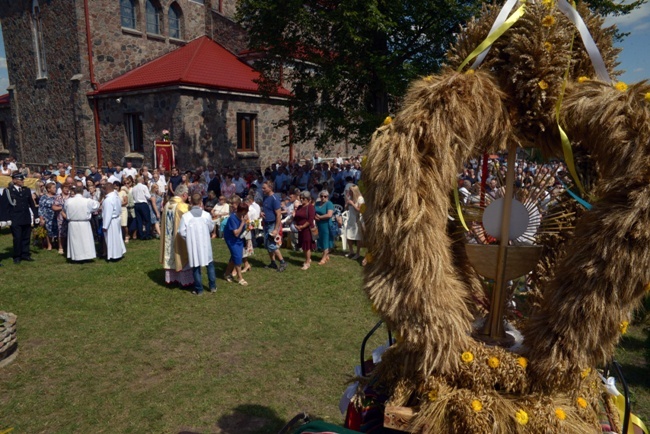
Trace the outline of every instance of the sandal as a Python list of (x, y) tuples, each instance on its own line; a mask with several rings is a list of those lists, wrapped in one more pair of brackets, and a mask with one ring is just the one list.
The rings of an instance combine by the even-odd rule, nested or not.
[(232, 283), (233, 282), (233, 278), (232, 275), (230, 275), (226, 273), (225, 275), (224, 273), (224, 278), (228, 283)]
[(64, 251), (61, 247), (58, 251), (58, 255), (59, 254), (63, 255), (64, 253)]
[(244, 279), (240, 279), (238, 282), (239, 285), (246, 286), (248, 285), (248, 281), (247, 283)]
[(320, 262), (317, 264), (321, 265), (324, 265), (329, 262), (329, 255), (328, 257), (322, 258)]
[(310, 264), (312, 263), (305, 262), (302, 267), (301, 270), (306, 270), (310, 268)]
[(251, 270), (251, 268), (250, 264), (245, 268), (240, 271), (243, 273), (244, 273)]

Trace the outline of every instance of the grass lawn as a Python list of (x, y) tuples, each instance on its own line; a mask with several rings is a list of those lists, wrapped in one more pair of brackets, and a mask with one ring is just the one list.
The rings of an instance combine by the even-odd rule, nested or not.
[[(290, 265), (284, 274), (261, 268), (269, 257), (260, 249), (252, 259), (253, 271), (246, 274), (248, 288), (218, 280), (218, 293), (196, 297), (183, 290), (166, 288), (158, 260), (158, 241), (130, 242), (125, 260), (108, 264), (100, 260), (85, 264), (68, 264), (57, 252), (33, 251), (36, 262), (14, 265), (11, 261), (11, 235), (4, 229), (0, 238), (1, 269), (0, 308), (18, 314), (19, 353), (13, 363), (0, 369), (0, 432), (13, 426), (15, 433), (181, 433), (274, 433), (298, 412), (303, 411), (337, 424), (342, 420), (337, 404), (347, 379), (358, 362), (360, 341), (377, 320), (360, 288), (362, 279), (360, 263), (335, 255), (327, 266), (313, 265), (309, 271), (301, 271), (302, 255), (284, 251)], [(648, 420), (650, 399), (649, 373), (644, 358), (644, 337), (640, 328), (633, 328), (619, 355), (633, 388), (636, 412)], [(213, 240), (218, 278), (223, 274), (228, 253), (222, 240)], [(386, 339), (382, 332), (368, 344), (369, 351)]]

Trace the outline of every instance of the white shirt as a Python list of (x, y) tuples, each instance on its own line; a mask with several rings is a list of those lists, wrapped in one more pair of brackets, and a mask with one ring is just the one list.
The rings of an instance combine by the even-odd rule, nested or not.
[(147, 203), (151, 196), (151, 195), (147, 186), (141, 183), (139, 183), (133, 187), (131, 193), (133, 197), (134, 203)]
[(236, 194), (241, 195), (244, 191), (246, 187), (246, 182), (243, 178), (239, 177), (240, 178), (236, 179), (233, 178), (232, 182), (235, 184), (236, 188)]
[(185, 239), (188, 252), (189, 265), (192, 267), (206, 266), (210, 264), (213, 260), (211, 241), (210, 233), (215, 227), (210, 214), (198, 207), (194, 207), (182, 216), (178, 231), (181, 237)]
[(138, 173), (137, 169), (133, 168), (123, 168), (122, 173), (122, 177), (131, 176), (134, 178), (134, 180)]
[(261, 209), (259, 205), (257, 203), (253, 202), (253, 203), (249, 205), (249, 209), (248, 214), (249, 220), (252, 221), (259, 219), (261, 215)]

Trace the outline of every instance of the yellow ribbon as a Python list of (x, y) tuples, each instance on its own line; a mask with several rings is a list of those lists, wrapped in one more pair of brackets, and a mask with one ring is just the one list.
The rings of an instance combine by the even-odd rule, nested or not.
[[(645, 434), (649, 434), (648, 430), (643, 421), (636, 416), (630, 412), (630, 423), (628, 427), (628, 432), (624, 434), (634, 434), (634, 425), (641, 429)], [(618, 396), (612, 397), (620, 415), (620, 419), (621, 423), (623, 423), (625, 411), (625, 399), (624, 395), (620, 394)]]
[(488, 35), (484, 41), (477, 47), (474, 50), (461, 64), (457, 69), (459, 73), (467, 64), (472, 59), (478, 55), (490, 46), (512, 26), (516, 22), (523, 16), (525, 9), (525, 2), (496, 30)]
[[(525, 0), (522, 5), (501, 25), (495, 30), (490, 32), (484, 41), (477, 47), (473, 51), (461, 64), (457, 69), (457, 72), (461, 72), (464, 67), (475, 57), (479, 55), (490, 46), (524, 15), (525, 11)], [(457, 213), (460, 221), (465, 230), (469, 232), (469, 229), (464, 219), (460, 202), (457, 186), (454, 186), (454, 196)]]
[[(585, 197), (585, 190), (577, 174), (571, 143), (567, 135), (560, 124), (560, 112), (570, 68), (570, 60), (565, 71), (561, 90), (556, 103), (556, 121), (560, 135), (565, 162), (569, 171), (573, 178), (582, 196)], [(571, 43), (569, 48), (569, 52), (572, 52), (573, 45), (575, 40), (575, 33), (573, 33)]]
[(467, 232), (469, 232), (469, 230), (468, 226), (467, 226), (463, 216), (459, 197), (458, 188), (455, 186), (453, 190), (454, 194), (457, 212), (460, 222)]

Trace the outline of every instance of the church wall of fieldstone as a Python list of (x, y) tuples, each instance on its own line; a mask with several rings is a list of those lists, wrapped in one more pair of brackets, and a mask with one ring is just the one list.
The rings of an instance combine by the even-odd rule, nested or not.
[[(255, 97), (201, 91), (183, 90), (179, 91), (164, 91), (143, 95), (123, 96), (120, 102), (113, 98), (99, 98), (100, 123), (103, 159), (124, 163), (124, 157), (130, 151), (125, 128), (125, 119), (128, 114), (139, 114), (142, 120), (144, 148), (143, 155), (145, 164), (153, 165), (153, 141), (161, 139), (163, 130), (168, 129), (174, 142), (177, 165), (184, 169), (212, 165), (220, 169), (265, 167), (280, 158), (286, 161), (289, 157), (289, 149), (286, 145), (287, 128), (276, 128), (274, 124), (287, 116), (287, 106), (281, 101), (265, 100)], [(237, 113), (256, 114), (255, 153), (237, 153)], [(313, 147), (303, 146), (296, 153), (297, 157), (305, 158), (313, 154)]]
[[(69, 161), (73, 155), (81, 167), (96, 163), (100, 152), (104, 165), (107, 160), (122, 161), (129, 152), (124, 123), (126, 113), (141, 113), (143, 118), (144, 160), (151, 165), (153, 140), (161, 138), (163, 129), (169, 129), (177, 145), (179, 165), (186, 167), (211, 164), (217, 167), (264, 167), (279, 158), (287, 159), (289, 155), (285, 129), (275, 129), (273, 124), (287, 116), (287, 107), (280, 101), (209, 91), (141, 91), (136, 95), (124, 95), (119, 103), (116, 96), (96, 98), (100, 127), (99, 147), (95, 139), (93, 87), (91, 83), (83, 0), (39, 0), (48, 73), (46, 79), (38, 79), (31, 13), (32, 0), (0, 0), (0, 14), (5, 42), (10, 83), (12, 87), (10, 109), (0, 109), (0, 117), (11, 111), (10, 120), (5, 122), (8, 132), (8, 149), (21, 161), (35, 165), (46, 165), (50, 162)], [(163, 13), (161, 36), (146, 35), (145, 0), (139, 0), (138, 32), (121, 28), (119, 0), (88, 0), (92, 56), (96, 82), (101, 84), (185, 44), (168, 38), (167, 13), (172, 0), (160, 0)], [(184, 41), (188, 41), (204, 34), (210, 36), (235, 54), (246, 47), (246, 35), (231, 21), (235, 11), (235, 1), (222, 0), (223, 13), (216, 11), (220, 0), (176, 0), (183, 12)], [(237, 154), (237, 112), (257, 114), (256, 153)], [(295, 152), (296, 157), (307, 157), (314, 149), (309, 145), (300, 145)]]
[(85, 89), (80, 89), (79, 83), (70, 79), (81, 71), (80, 50), (76, 33), (72, 31), (76, 26), (77, 14), (74, 0), (39, 1), (40, 15), (47, 72), (45, 77), (38, 77), (32, 18), (32, 0), (0, 0), (0, 19), (2, 21), (10, 83), (12, 87), (12, 126), (21, 139), (15, 150), (17, 158), (28, 163), (42, 164), (59, 155), (65, 155), (69, 158), (73, 155), (80, 159), (86, 156), (83, 148), (86, 142), (82, 128), (74, 118), (81, 111), (74, 107), (79, 104), (79, 98), (85, 98)]

